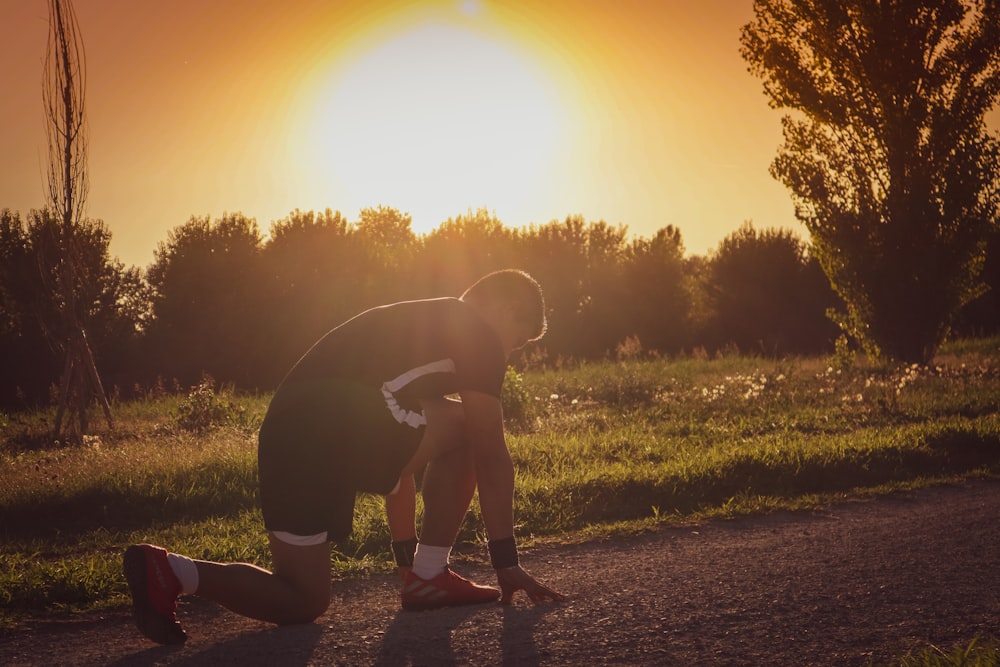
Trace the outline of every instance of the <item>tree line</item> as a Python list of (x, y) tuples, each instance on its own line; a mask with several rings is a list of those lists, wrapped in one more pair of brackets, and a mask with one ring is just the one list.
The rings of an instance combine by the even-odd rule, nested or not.
[[(76, 231), (77, 316), (84, 326), (108, 392), (127, 397), (161, 388), (185, 390), (206, 376), (248, 390), (271, 391), (306, 348), (326, 331), (363, 309), (391, 301), (460, 294), (476, 278), (498, 268), (519, 268), (530, 272), (543, 286), (549, 310), (550, 332), (526, 354), (535, 364), (615, 357), (626, 354), (715, 354), (724, 350), (763, 355), (830, 353), (839, 332), (827, 314), (842, 305), (806, 244), (786, 229), (756, 229), (748, 222), (725, 238), (709, 256), (686, 256), (680, 230), (668, 225), (649, 237), (629, 237), (627, 227), (575, 216), (523, 228), (510, 228), (485, 209), (451, 218), (426, 235), (414, 234), (408, 214), (383, 206), (363, 210), (353, 223), (338, 212), (297, 211), (272, 224), (266, 238), (255, 220), (237, 212), (217, 218), (195, 217), (170, 231), (145, 270), (125, 266), (109, 252), (111, 234), (102, 221), (88, 220)], [(59, 220), (44, 210), (21, 214), (3, 209), (0, 220), (0, 365), (4, 368), (0, 402), (7, 410), (42, 404), (52, 399), (62, 360), (49, 345), (64, 334), (63, 304), (49, 287), (58, 271)], [(996, 332), (998, 324), (993, 290), (966, 309), (957, 325), (966, 333)], [(996, 268), (992, 262), (986, 277), (996, 286)]]

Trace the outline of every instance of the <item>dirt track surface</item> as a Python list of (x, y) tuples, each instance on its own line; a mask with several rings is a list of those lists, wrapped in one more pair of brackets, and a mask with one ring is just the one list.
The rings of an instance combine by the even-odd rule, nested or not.
[[(199, 599), (182, 600), (179, 615), (190, 637), (183, 647), (161, 647), (144, 640), (133, 627), (127, 611), (90, 615), (68, 621), (44, 621), (0, 640), (0, 664), (5, 665), (609, 665), (864, 665), (888, 661), (928, 642), (943, 647), (978, 636), (1000, 638), (1000, 481), (977, 481), (959, 485), (902, 493), (876, 500), (845, 503), (814, 512), (786, 513), (668, 529), (640, 537), (530, 550), (521, 557), (526, 569), (571, 597), (563, 603), (532, 606), (522, 599), (512, 607), (492, 605), (425, 612), (399, 611), (394, 577), (384, 576), (336, 583), (332, 608), (315, 624), (283, 629), (244, 619)], [(485, 582), (493, 577), (486, 567), (459, 563), (455, 570)]]

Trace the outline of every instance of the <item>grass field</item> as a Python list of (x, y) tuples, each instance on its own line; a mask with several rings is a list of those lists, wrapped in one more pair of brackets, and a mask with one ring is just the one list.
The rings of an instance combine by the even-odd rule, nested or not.
[[(1000, 473), (1000, 338), (952, 343), (927, 367), (876, 366), (863, 360), (799, 359), (773, 360), (733, 356), (713, 359), (630, 359), (508, 374), (505, 402), (511, 452), (518, 470), (516, 508), (520, 541), (572, 539), (642, 530), (676, 520), (810, 506), (846, 494), (864, 494), (965, 476)], [(47, 438), (52, 412), (0, 414), (0, 622), (9, 626), (25, 616), (125, 604), (125, 587), (120, 571), (120, 552), (130, 543), (148, 540), (197, 557), (268, 564), (266, 539), (256, 506), (255, 435), (269, 396), (236, 396), (206, 384), (180, 396), (154, 390), (146, 400), (113, 405), (117, 423), (114, 432), (99, 424), (97, 433), (63, 447)], [(360, 497), (354, 535), (336, 547), (332, 565), (340, 577), (389, 568), (388, 538), (379, 497)], [(482, 525), (475, 506), (461, 536), (458, 552), (481, 558)]]

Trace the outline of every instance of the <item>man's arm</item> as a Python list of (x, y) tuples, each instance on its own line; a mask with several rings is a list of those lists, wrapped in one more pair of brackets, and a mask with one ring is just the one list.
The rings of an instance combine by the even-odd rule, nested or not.
[(490, 541), (514, 536), (513, 504), (514, 484), (514, 467), (506, 445), (503, 428), (501, 404), (499, 398), (478, 392), (463, 392), (462, 398), (469, 438), (474, 454), (479, 500), (486, 529)]
[[(514, 466), (505, 442), (500, 398), (477, 392), (463, 392), (462, 398), (470, 441), (474, 454), (480, 505), (489, 540), (493, 542), (514, 537), (513, 501), (514, 491)], [(496, 568), (498, 581), (502, 591), (501, 603), (509, 603), (514, 593), (519, 590), (524, 590), (532, 601), (563, 599), (563, 596), (541, 584), (519, 566)]]

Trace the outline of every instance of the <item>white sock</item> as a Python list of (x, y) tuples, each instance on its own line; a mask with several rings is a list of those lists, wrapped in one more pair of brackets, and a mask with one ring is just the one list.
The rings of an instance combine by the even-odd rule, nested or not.
[(451, 547), (435, 546), (418, 543), (413, 561), (412, 572), (417, 576), (424, 580), (432, 579), (444, 571), (449, 562)]
[(192, 559), (178, 554), (168, 553), (167, 558), (171, 568), (181, 585), (181, 595), (189, 595), (194, 594), (197, 590), (199, 582), (199, 576), (196, 564)]

